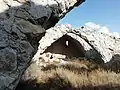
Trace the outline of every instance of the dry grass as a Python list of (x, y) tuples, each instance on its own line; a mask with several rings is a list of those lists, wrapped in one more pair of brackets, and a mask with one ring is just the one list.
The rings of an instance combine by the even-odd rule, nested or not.
[(58, 67), (53, 65), (52, 66), (48, 66), (47, 69), (42, 70), (39, 72), (33, 73), (33, 75), (34, 79), (33, 79), (26, 81), (21, 82), (18, 86), (16, 90), (120, 90), (120, 73), (116, 73), (112, 71), (107, 70), (103, 70), (101, 67), (96, 64), (92, 62), (90, 62), (84, 59), (72, 59), (72, 61), (69, 60), (69, 63), (66, 65)]

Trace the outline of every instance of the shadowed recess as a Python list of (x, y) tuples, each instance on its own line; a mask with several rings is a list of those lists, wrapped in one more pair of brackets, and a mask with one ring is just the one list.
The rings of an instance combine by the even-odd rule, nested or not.
[(56, 41), (50, 46), (46, 49), (44, 53), (50, 52), (56, 54), (60, 54), (65, 55), (69, 57), (85, 57), (84, 49), (80, 43), (78, 41), (67, 35), (64, 35), (64, 36), (60, 38)]

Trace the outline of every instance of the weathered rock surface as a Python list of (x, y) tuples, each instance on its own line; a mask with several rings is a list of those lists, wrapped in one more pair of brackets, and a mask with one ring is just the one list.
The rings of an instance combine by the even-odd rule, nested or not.
[(98, 30), (94, 30), (92, 29), (91, 31), (91, 28), (86, 27), (82, 29), (78, 29), (74, 31), (78, 31), (78, 32), (83, 39), (94, 49), (98, 52), (101, 58), (105, 63), (110, 61), (114, 55), (119, 54), (120, 54), (120, 38), (118, 38), (113, 35), (109, 33), (106, 33), (105, 31), (105, 33)]
[[(38, 51), (35, 56), (34, 55), (33, 61), (38, 63), (41, 58), (39, 58), (40, 56), (41, 55), (45, 53), (58, 54), (68, 56), (72, 55), (75, 56), (70, 52), (74, 52), (74, 54), (79, 54), (78, 56), (79, 58), (80, 54), (84, 57), (84, 56), (88, 58), (89, 59), (95, 60), (95, 61), (100, 63), (104, 62), (106, 63), (110, 61), (114, 55), (119, 54), (120, 54), (120, 39), (113, 36), (114, 35), (107, 34), (103, 32), (86, 27), (83, 27), (78, 29), (74, 29), (70, 27), (68, 27), (64, 25), (59, 25), (61, 26), (56, 26), (47, 30), (45, 36), (38, 42), (40, 43)], [(58, 43), (60, 44), (54, 44), (58, 42), (60, 38), (63, 42)], [(77, 50), (79, 49), (79, 51), (77, 53), (72, 50), (72, 48)], [(65, 46), (67, 41), (68, 41), (68, 47)], [(73, 44), (74, 42), (73, 46), (71, 47), (70, 47), (72, 42)], [(63, 38), (61, 37), (66, 37), (64, 36), (69, 37), (69, 38)], [(68, 50), (67, 55), (65, 52)], [(73, 42), (70, 38), (70, 36), (73, 40)], [(75, 41), (77, 43), (74, 43)], [(58, 55), (57, 57), (59, 58)], [(79, 47), (78, 46), (79, 44)], [(75, 48), (76, 47), (78, 48)], [(63, 52), (65, 53), (62, 53)]]
[(0, 45), (0, 90), (14, 90), (22, 74), (30, 63), (30, 61), (37, 50), (38, 42), (45, 32), (45, 30), (55, 25), (59, 20), (61, 18), (75, 6), (77, 6), (83, 2), (85, 0), (0, 0)]

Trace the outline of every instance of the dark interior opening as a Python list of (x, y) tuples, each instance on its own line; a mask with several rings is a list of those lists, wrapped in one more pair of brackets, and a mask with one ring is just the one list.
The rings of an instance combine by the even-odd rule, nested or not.
[(69, 57), (85, 57), (84, 48), (83, 47), (78, 41), (67, 35), (64, 35), (64, 36), (60, 38), (56, 41), (44, 51), (44, 53), (51, 52), (49, 53), (60, 54), (65, 55)]

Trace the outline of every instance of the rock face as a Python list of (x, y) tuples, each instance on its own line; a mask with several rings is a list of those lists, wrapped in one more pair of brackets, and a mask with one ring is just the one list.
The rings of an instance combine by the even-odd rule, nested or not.
[(93, 49), (99, 53), (101, 60), (102, 60), (106, 63), (110, 61), (114, 55), (119, 54), (120, 54), (120, 39), (115, 37), (109, 33), (100, 32), (99, 30), (91, 30), (90, 28), (84, 27), (86, 28), (81, 29), (83, 30), (80, 29), (74, 30), (79, 32), (75, 32), (77, 33), (90, 45)]
[[(53, 59), (55, 55), (56, 54), (63, 55), (64, 57), (63, 59), (67, 57), (67, 56), (69, 57), (73, 56), (74, 57), (85, 57), (89, 59), (95, 60), (95, 61), (100, 63), (104, 62), (106, 63), (110, 61), (114, 55), (119, 54), (120, 54), (120, 39), (113, 36), (97, 30), (92, 29), (87, 27), (83, 27), (78, 29), (73, 29), (64, 25), (59, 25), (61, 26), (56, 26), (47, 30), (45, 36), (39, 41), (40, 45), (39, 46), (38, 51), (32, 60), (38, 63), (41, 59), (42, 58), (38, 58), (43, 54), (51, 53), (50, 55)], [(59, 59), (59, 56), (55, 56), (58, 57)], [(49, 58), (50, 60), (50, 57)]]
[(19, 81), (20, 78), (22, 74), (28, 66), (30, 63), (30, 61), (37, 50), (38, 42), (44, 34), (46, 29), (47, 29), (55, 25), (59, 20), (61, 18), (75, 6), (77, 6), (83, 2), (85, 0), (0, 0), (0, 6), (3, 8), (0, 8), (0, 90), (14, 90)]
[[(84, 57), (85, 55), (85, 53), (82, 45), (81, 44), (83, 43), (80, 43), (81, 39), (80, 37), (74, 34), (70, 33), (72, 29), (68, 27), (64, 26), (58, 26), (51, 28), (47, 30), (45, 36), (43, 37), (42, 38), (39, 42), (40, 44), (38, 48), (38, 52), (36, 54), (33, 59), (33, 61), (38, 63), (40, 59), (41, 62), (41, 58), (38, 57), (45, 55), (43, 54), (46, 54), (46, 57), (48, 56), (47, 54), (49, 53), (49, 59), (51, 58), (52, 61), (52, 58), (56, 57), (57, 58), (64, 59), (68, 56), (69, 57), (73, 56), (78, 57)], [(41, 65), (39, 64), (41, 63), (37, 64), (37, 65)], [(45, 56), (43, 57), (44, 58)]]

